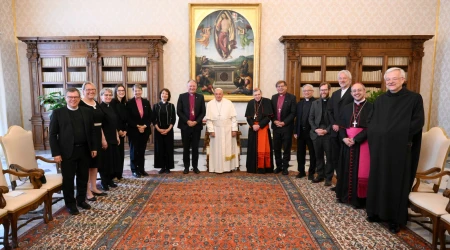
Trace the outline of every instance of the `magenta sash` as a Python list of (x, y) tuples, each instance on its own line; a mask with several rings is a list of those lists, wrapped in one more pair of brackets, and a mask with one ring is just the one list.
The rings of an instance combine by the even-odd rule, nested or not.
[[(367, 195), (368, 181), (370, 169), (370, 159), (369, 148), (367, 140), (360, 144), (359, 166), (358, 169), (358, 181), (357, 196), (360, 198), (366, 198)], [(365, 129), (361, 128), (359, 128), (351, 127), (346, 129), (347, 134), (349, 138), (353, 138), (362, 131)]]

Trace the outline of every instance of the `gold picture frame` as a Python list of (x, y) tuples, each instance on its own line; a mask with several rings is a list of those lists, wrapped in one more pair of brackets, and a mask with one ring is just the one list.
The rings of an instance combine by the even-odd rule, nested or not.
[(205, 100), (213, 100), (213, 89), (219, 87), (224, 90), (225, 97), (232, 101), (248, 101), (252, 99), (252, 89), (259, 86), (260, 66), (261, 3), (255, 4), (189, 4), (189, 15), (190, 72), (191, 78), (198, 82), (198, 93), (204, 94)]

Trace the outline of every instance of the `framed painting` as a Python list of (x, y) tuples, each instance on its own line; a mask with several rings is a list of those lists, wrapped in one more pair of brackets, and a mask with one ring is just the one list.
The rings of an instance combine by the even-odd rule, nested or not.
[(206, 100), (213, 100), (213, 93), (215, 88), (223, 88), (225, 97), (233, 101), (247, 101), (252, 99), (252, 89), (259, 86), (260, 36), (261, 4), (189, 4), (190, 14), (190, 33), (189, 37), (190, 45), (190, 71), (191, 77), (197, 81), (198, 87), (197, 92), (203, 94)]

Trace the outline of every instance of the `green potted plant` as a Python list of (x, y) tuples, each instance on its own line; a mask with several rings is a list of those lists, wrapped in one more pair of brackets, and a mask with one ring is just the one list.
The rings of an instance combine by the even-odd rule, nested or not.
[(386, 92), (381, 89), (380, 89), (376, 91), (367, 90), (369, 91), (367, 91), (368, 95), (366, 98), (367, 101), (371, 103), (374, 103), (377, 98), (381, 95), (385, 93)]
[(38, 98), (40, 102), (41, 107), (46, 111), (52, 111), (58, 108), (64, 107), (67, 105), (66, 102), (64, 95), (61, 94), (61, 92), (52, 92), (48, 94), (40, 96)]

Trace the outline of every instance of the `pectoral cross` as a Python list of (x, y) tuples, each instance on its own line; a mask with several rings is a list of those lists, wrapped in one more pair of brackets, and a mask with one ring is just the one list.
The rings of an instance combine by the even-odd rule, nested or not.
[(194, 114), (195, 116), (193, 108), (191, 112), (193, 116)]
[(356, 120), (352, 123), (355, 128), (357, 124), (357, 123)]
[(281, 108), (278, 108), (278, 112), (281, 113)]

